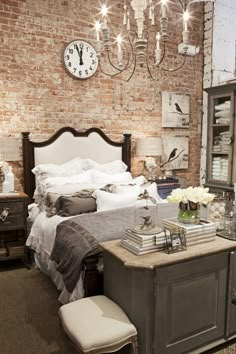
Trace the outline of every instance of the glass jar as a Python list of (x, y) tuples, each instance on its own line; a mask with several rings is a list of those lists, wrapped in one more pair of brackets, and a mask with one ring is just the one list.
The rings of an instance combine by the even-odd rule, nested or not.
[(144, 191), (139, 197), (136, 204), (135, 213), (135, 225), (132, 229), (136, 232), (139, 232), (143, 234), (151, 234), (159, 232), (160, 230), (159, 226), (157, 224), (157, 208), (156, 201), (154, 198), (150, 197), (148, 191), (145, 189)]
[(228, 238), (231, 238), (233, 234), (232, 232), (233, 230), (233, 223), (232, 225), (233, 219), (233, 214), (231, 211), (230, 213), (226, 213), (224, 216), (224, 236)]

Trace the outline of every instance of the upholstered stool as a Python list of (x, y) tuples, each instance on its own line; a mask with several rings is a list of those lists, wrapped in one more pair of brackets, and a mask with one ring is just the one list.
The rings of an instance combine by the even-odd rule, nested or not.
[(59, 312), (63, 327), (66, 333), (78, 351), (82, 353), (93, 354), (106, 353), (115, 352), (130, 342), (132, 348), (133, 354), (138, 354), (137, 343), (137, 332), (135, 327), (130, 321), (124, 311), (115, 303), (105, 296), (99, 295), (100, 296), (87, 297), (67, 304), (60, 307)]

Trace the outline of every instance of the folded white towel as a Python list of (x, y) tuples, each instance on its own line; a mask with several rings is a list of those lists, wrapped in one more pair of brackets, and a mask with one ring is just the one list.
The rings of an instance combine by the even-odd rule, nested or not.
[(219, 111), (215, 113), (215, 117), (224, 118), (229, 118), (230, 116), (230, 109), (226, 110)]
[(215, 106), (215, 110), (220, 110), (229, 109), (231, 104), (231, 103), (230, 99), (229, 101), (226, 101), (223, 103)]

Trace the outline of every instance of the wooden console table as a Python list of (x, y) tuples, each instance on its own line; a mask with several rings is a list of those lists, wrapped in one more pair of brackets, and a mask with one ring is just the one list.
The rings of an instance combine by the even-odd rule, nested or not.
[(136, 256), (120, 246), (120, 240), (101, 243), (104, 250), (104, 293), (122, 307), (136, 327), (138, 332), (139, 348), (139, 354), (167, 354), (200, 353), (215, 346), (230, 340), (236, 336), (236, 242), (217, 237), (215, 241), (190, 247), (186, 251), (170, 254), (163, 252), (157, 252), (141, 256)]

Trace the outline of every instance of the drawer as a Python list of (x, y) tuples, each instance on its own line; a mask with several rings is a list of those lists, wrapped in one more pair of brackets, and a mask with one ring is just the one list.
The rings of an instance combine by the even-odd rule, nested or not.
[(9, 215), (10, 214), (15, 214), (22, 213), (23, 215), (24, 209), (24, 202), (22, 201), (7, 201), (3, 203), (0, 203), (0, 215), (4, 208), (8, 208)]
[(14, 228), (24, 227), (25, 223), (24, 206), (24, 202), (22, 201), (6, 201), (8, 202), (0, 203), (0, 214), (6, 209), (8, 212), (8, 214), (4, 221), (0, 219), (0, 231), (2, 230)]
[(21, 212), (21, 214), (13, 214), (15, 215), (9, 214), (7, 217), (4, 221), (0, 220), (0, 231), (5, 229), (8, 228), (15, 228), (24, 227), (25, 223), (24, 216)]

